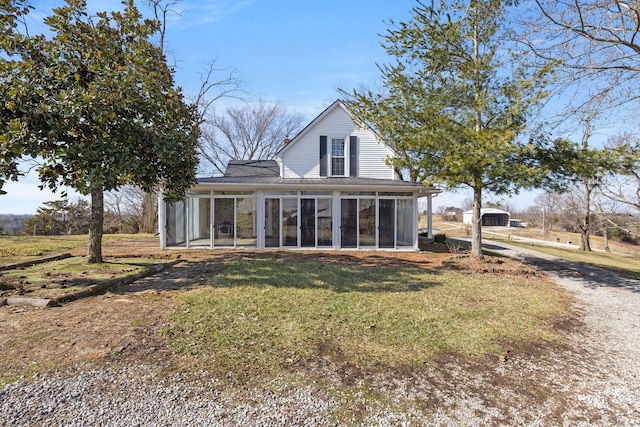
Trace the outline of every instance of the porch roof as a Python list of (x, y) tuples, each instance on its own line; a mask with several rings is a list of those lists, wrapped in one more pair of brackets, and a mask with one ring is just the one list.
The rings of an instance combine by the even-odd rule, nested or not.
[(261, 176), (262, 177), (223, 176), (219, 177), (199, 178), (193, 188), (195, 190), (272, 190), (290, 191), (303, 190), (319, 191), (323, 190), (352, 191), (375, 191), (398, 192), (409, 192), (422, 196), (438, 194), (442, 191), (435, 187), (413, 182), (367, 178), (338, 177), (318, 178), (288, 178)]

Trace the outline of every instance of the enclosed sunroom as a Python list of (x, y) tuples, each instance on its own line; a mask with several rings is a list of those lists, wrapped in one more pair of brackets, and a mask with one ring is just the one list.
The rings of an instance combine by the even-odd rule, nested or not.
[(161, 204), (160, 216), (162, 248), (284, 248), (369, 249), (401, 249), (414, 250), (418, 248), (418, 199), (424, 196), (428, 207), (435, 190), (415, 183), (360, 178), (304, 180), (254, 176), (250, 177), (224, 177), (201, 179), (188, 194), (186, 200), (172, 204)]

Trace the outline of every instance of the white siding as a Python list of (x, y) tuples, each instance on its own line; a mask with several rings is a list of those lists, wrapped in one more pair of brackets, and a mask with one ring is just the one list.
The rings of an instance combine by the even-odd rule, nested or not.
[[(354, 135), (358, 137), (358, 176), (366, 178), (395, 179), (393, 169), (386, 164), (386, 158), (392, 154), (391, 150), (383, 144), (378, 142), (376, 136), (370, 130), (358, 128), (351, 118), (349, 114), (340, 103), (336, 103), (317, 123), (313, 124), (294, 140), (282, 155), (283, 178), (320, 178), (319, 157), (319, 141), (321, 134), (329, 137), (329, 145), (332, 137), (339, 138), (345, 138), (345, 145), (349, 146), (349, 136)], [(347, 163), (349, 157), (346, 152)], [(348, 175), (348, 163), (346, 169)]]
[(386, 164), (386, 159), (392, 156), (392, 150), (379, 141), (371, 131), (362, 129), (356, 132), (359, 142), (359, 155), (358, 176), (365, 178), (395, 179), (393, 168)]

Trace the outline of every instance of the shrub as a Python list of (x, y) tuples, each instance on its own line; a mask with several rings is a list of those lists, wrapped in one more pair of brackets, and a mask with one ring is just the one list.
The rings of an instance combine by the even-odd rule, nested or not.
[(448, 239), (447, 238), (446, 234), (437, 234), (435, 235), (434, 236), (434, 242), (437, 243), (446, 243), (444, 242)]

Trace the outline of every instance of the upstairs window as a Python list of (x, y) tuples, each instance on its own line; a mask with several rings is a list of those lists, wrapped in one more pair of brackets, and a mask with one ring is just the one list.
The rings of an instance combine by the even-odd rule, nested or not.
[(320, 145), (319, 150), (320, 156), (319, 160), (320, 164), (320, 177), (335, 176), (343, 176), (358, 177), (358, 140), (356, 136), (349, 136), (348, 143), (346, 138), (334, 138), (323, 135), (319, 138)]
[(331, 138), (331, 176), (345, 176), (345, 138)]

